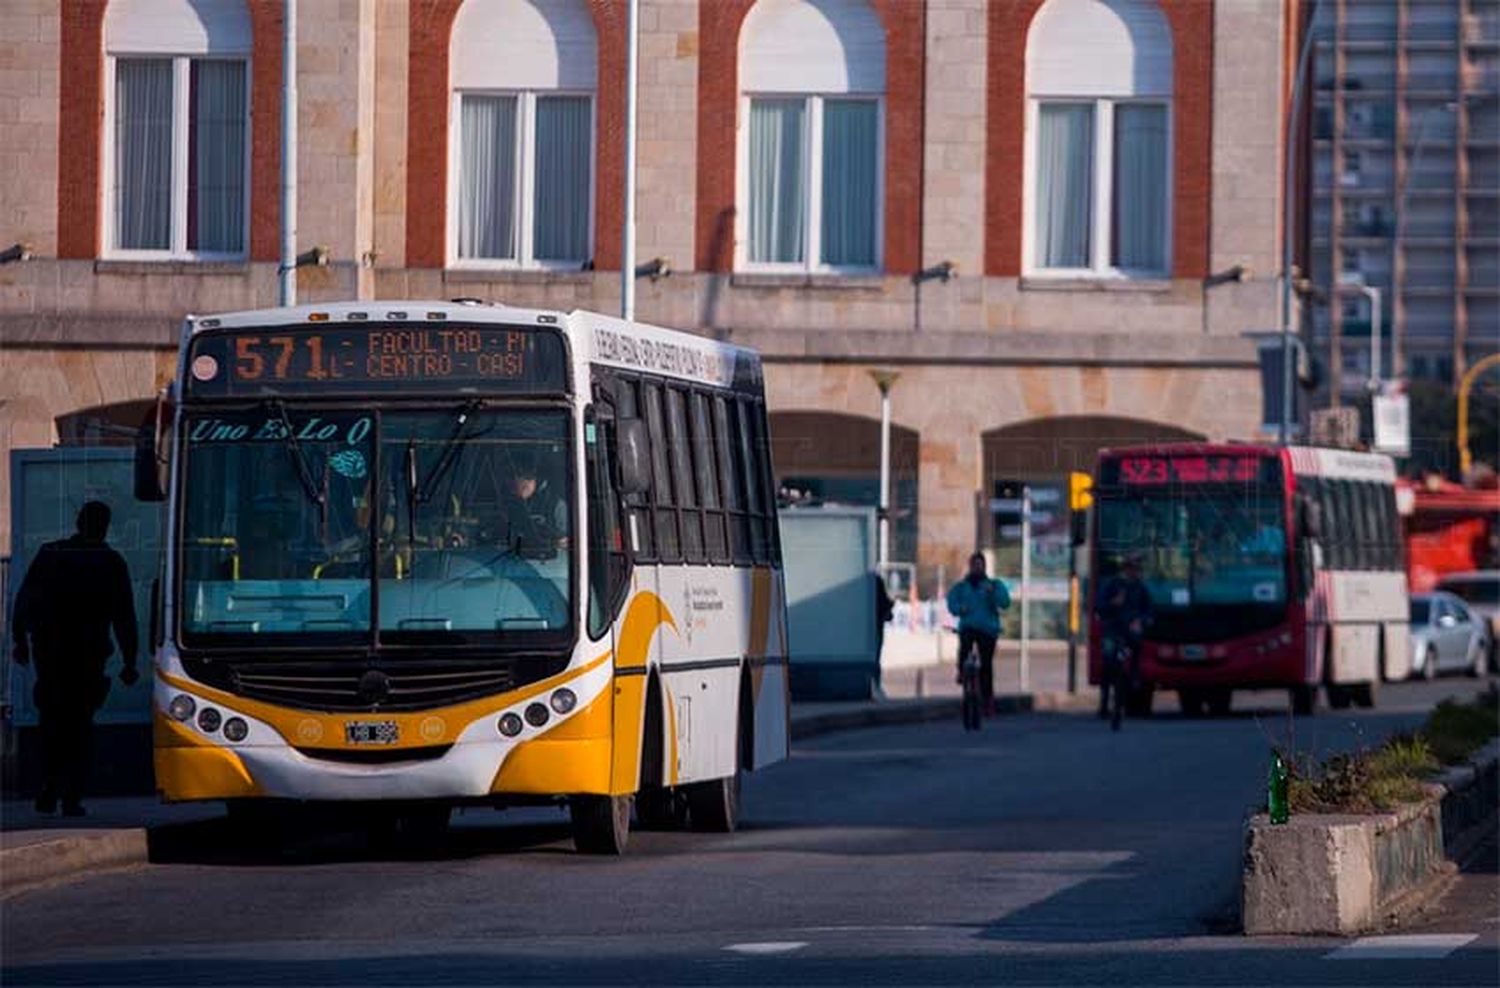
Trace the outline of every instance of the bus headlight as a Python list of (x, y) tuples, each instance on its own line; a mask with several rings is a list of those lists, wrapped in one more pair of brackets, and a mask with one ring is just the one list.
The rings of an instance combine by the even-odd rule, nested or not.
[(550, 715), (547, 707), (540, 703), (531, 703), (525, 710), (524, 716), (527, 723), (535, 727), (540, 727), (547, 723)]
[(506, 737), (514, 737), (520, 734), (524, 725), (521, 717), (513, 712), (507, 712), (499, 718), (497, 726), (500, 733)]
[(186, 722), (192, 718), (196, 710), (196, 703), (191, 696), (184, 694), (178, 694), (170, 701), (167, 712), (172, 718), (180, 722)]
[(197, 721), (199, 728), (206, 733), (213, 733), (218, 730), (222, 722), (222, 716), (216, 708), (210, 707), (204, 707), (199, 714)]
[(244, 740), (248, 735), (248, 725), (246, 721), (238, 717), (231, 717), (224, 723), (223, 734), (229, 740), (236, 743)]
[(571, 689), (561, 688), (552, 693), (550, 699), (550, 705), (555, 712), (560, 715), (566, 715), (575, 708), (577, 701), (576, 695)]

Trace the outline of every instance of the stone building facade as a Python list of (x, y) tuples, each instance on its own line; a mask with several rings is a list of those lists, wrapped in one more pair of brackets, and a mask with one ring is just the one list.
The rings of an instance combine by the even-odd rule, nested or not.
[[(765, 354), (779, 470), (852, 499), (873, 497), (880, 395), (866, 372), (887, 366), (902, 373), (893, 390), (899, 544), (929, 582), (939, 565), (951, 572), (987, 533), (985, 503), (997, 478), (1050, 479), (1090, 463), (1099, 442), (1158, 437), (1257, 438), (1260, 382), (1247, 332), (1275, 327), (1282, 133), (1292, 6), (1277, 0), (640, 0), (638, 259), (663, 259), (671, 274), (638, 282), (638, 318), (756, 346)], [(116, 441), (168, 374), (182, 315), (275, 305), (279, 224), (282, 4), (276, 0), (8, 0), (0, 9), (0, 246), (27, 244), (31, 259), (0, 265), (0, 446)], [(298, 28), (298, 243), (328, 248), (329, 265), (298, 271), (299, 300), (479, 297), (535, 307), (619, 309), (626, 23), (623, 0), (301, 0)], [(125, 151), (140, 60), (178, 59), (173, 230), (160, 250), (121, 249), (156, 200), (128, 184), (142, 166)], [(242, 136), (246, 181), (228, 196), (232, 250), (192, 250), (205, 237), (194, 169), (218, 167), (181, 131), (212, 123)], [(507, 260), (468, 257), (464, 231), (506, 212), (473, 218), (474, 168), (488, 181), (519, 181), (522, 250)], [(587, 179), (590, 209), (563, 232), (588, 244), (569, 264), (536, 257), (553, 230), (540, 186)], [(201, 117), (200, 60), (242, 61), (243, 113)], [(571, 171), (536, 164), (537, 134), (567, 118), (567, 98), (586, 111), (588, 148), (559, 151)], [(523, 144), (515, 173), (473, 154), (470, 108)], [(0, 457), (0, 546), (9, 543), (8, 456)], [(1063, 167), (1041, 167), (1043, 155), (1070, 155)]]

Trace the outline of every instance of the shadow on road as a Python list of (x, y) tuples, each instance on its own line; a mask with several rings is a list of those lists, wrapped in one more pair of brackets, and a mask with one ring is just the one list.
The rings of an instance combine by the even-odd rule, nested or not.
[(282, 828), (277, 832), (248, 833), (227, 818), (155, 828), (148, 835), (149, 860), (155, 864), (185, 864), (250, 867), (398, 861), (449, 861), (510, 854), (572, 854), (568, 826), (563, 823), (525, 823), (488, 826), (456, 826), (441, 835), (424, 839), (415, 835), (394, 835), (315, 823), (303, 829)]

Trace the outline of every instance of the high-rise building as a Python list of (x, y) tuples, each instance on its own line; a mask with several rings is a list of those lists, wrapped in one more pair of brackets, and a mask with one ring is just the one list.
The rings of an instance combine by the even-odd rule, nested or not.
[(1314, 305), (1313, 333), (1343, 400), (1362, 394), (1371, 371), (1371, 302), (1357, 287), (1378, 289), (1382, 308), (1382, 375), (1454, 382), (1473, 361), (1500, 348), (1500, 59), (1500, 0), (1322, 0), (1316, 9), (1311, 130), (1311, 277), (1326, 302)]

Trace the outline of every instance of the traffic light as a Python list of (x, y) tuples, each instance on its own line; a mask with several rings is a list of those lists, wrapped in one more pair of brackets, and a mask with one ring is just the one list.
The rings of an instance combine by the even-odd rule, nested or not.
[(1075, 512), (1087, 511), (1093, 504), (1092, 486), (1093, 480), (1090, 474), (1075, 471), (1070, 474), (1069, 484), (1070, 488), (1070, 508)]

